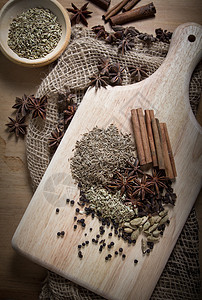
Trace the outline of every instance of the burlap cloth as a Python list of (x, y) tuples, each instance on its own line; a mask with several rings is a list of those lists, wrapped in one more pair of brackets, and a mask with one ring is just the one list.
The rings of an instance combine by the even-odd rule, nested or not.
[[(123, 76), (123, 85), (131, 83), (131, 78), (129, 73), (128, 66), (133, 65), (146, 65), (150, 76), (162, 63), (165, 58), (170, 45), (162, 42), (156, 42), (149, 46), (145, 46), (138, 38), (135, 38), (135, 47), (124, 55), (118, 52), (117, 47), (108, 44), (102, 40), (96, 39), (92, 30), (83, 29), (81, 26), (74, 26), (72, 30), (72, 34), (70, 43), (66, 50), (40, 85), (35, 96), (40, 97), (46, 94), (48, 97), (47, 116), (45, 121), (34, 119), (30, 122), (26, 142), (28, 167), (29, 169), (34, 190), (37, 187), (50, 161), (51, 157), (48, 141), (52, 132), (56, 127), (61, 116), (58, 107), (58, 94), (66, 93), (67, 90), (76, 95), (76, 102), (80, 103), (90, 81), (89, 77), (96, 73), (99, 59), (104, 56), (110, 58), (112, 63), (119, 62), (121, 66), (125, 68)], [(155, 300), (162, 299), (191, 299), (189, 300), (199, 299), (200, 281), (199, 253), (198, 225), (194, 209), (193, 209), (186, 223), (175, 247), (160, 278), (151, 298)], [(40, 299), (49, 299), (53, 300), (72, 299), (78, 300), (82, 299), (103, 299), (103, 298), (49, 271), (40, 295)], [(196, 113), (201, 93), (202, 81), (202, 64), (199, 64), (193, 74), (190, 83), (190, 104), (195, 115)]]

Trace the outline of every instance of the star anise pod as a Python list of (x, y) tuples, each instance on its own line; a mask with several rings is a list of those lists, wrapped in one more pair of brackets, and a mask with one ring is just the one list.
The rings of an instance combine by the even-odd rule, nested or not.
[(128, 167), (127, 165), (126, 169), (129, 174), (129, 176), (142, 175), (145, 173), (140, 169), (142, 167), (140, 167), (138, 158), (135, 158), (135, 159), (134, 163), (132, 163), (128, 161), (127, 163)]
[(103, 75), (99, 73), (95, 75), (94, 75), (88, 79), (92, 80), (91, 81), (89, 84), (89, 86), (95, 87), (95, 91), (99, 90), (97, 89), (103, 87), (104, 87), (105, 89), (108, 84), (107, 81), (108, 83), (108, 77)]
[(59, 127), (55, 127), (57, 128), (51, 133), (51, 138), (48, 139), (49, 145), (49, 147), (54, 148), (54, 149), (57, 148), (61, 141), (64, 135), (64, 133)]
[(143, 208), (144, 205), (140, 198), (136, 196), (137, 197), (133, 197), (131, 193), (128, 193), (128, 197), (125, 198), (124, 203), (127, 204), (132, 204), (133, 208)]
[(16, 102), (12, 107), (12, 108), (17, 109), (17, 113), (24, 117), (25, 116), (30, 112), (29, 105), (29, 97), (24, 94), (22, 97), (23, 98), (16, 97)]
[(84, 24), (86, 26), (88, 26), (88, 23), (86, 19), (87, 18), (91, 16), (89, 15), (93, 13), (87, 10), (88, 2), (87, 2), (79, 9), (77, 6), (72, 3), (71, 2), (72, 8), (67, 8), (67, 11), (73, 13), (73, 16), (71, 18), (71, 25), (79, 24), (80, 22)]
[(64, 121), (65, 125), (68, 125), (72, 119), (77, 109), (77, 105), (75, 104), (72, 104), (70, 105), (67, 106), (67, 109), (64, 110)]
[(122, 38), (124, 39), (118, 40), (117, 39), (118, 51), (121, 51), (121, 54), (124, 55), (126, 51), (131, 50), (134, 46), (134, 40), (126, 36), (127, 37)]
[(44, 96), (40, 98), (30, 97), (29, 98), (29, 109), (33, 110), (32, 111), (32, 118), (41, 117), (42, 119), (46, 119), (46, 110), (47, 98), (48, 97)]
[(142, 33), (137, 36), (140, 40), (141, 40), (146, 44), (149, 46), (151, 43), (156, 41), (156, 38), (152, 35), (146, 33)]
[(152, 184), (155, 188), (156, 191), (158, 195), (160, 194), (160, 190), (159, 189), (163, 188), (167, 189), (168, 188), (167, 183), (169, 180), (169, 178), (165, 176), (165, 175), (164, 171), (158, 171), (157, 169), (153, 169), (152, 171), (152, 175), (147, 174), (148, 180), (147, 178), (147, 182)]
[(138, 82), (142, 80), (147, 77), (148, 77), (147, 68), (143, 66), (129, 66), (129, 71), (131, 75), (132, 80), (134, 77), (135, 82)]
[(122, 85), (122, 74), (124, 70), (125, 69), (121, 67), (119, 63), (115, 63), (117, 64), (111, 65), (110, 70), (111, 83), (114, 85)]
[(162, 28), (158, 28), (155, 30), (156, 36), (156, 38), (160, 41), (167, 43), (170, 43), (170, 39), (172, 38), (172, 32), (170, 32), (166, 30), (160, 29)]
[(115, 26), (112, 26), (112, 29), (116, 32), (122, 32), (123, 35), (126, 36), (128, 35), (133, 36), (133, 37), (138, 35), (139, 34), (141, 33), (134, 27), (125, 27), (117, 25), (113, 25)]
[(14, 132), (17, 138), (20, 134), (23, 135), (27, 134), (26, 133), (26, 129), (27, 125), (25, 123), (25, 116), (21, 118), (17, 114), (16, 119), (14, 119), (10, 117), (8, 117), (10, 121), (10, 122), (5, 125), (9, 128), (9, 132)]
[(98, 69), (99, 69), (101, 75), (109, 75), (109, 69), (111, 65), (110, 60), (110, 59), (105, 57), (101, 57), (99, 61)]
[(60, 92), (58, 95), (58, 109), (59, 113), (64, 113), (62, 112), (66, 109), (67, 105), (70, 105), (74, 103), (74, 99), (76, 96), (75, 94), (71, 93), (71, 90), (70, 92), (69, 90), (62, 94)]
[(133, 176), (129, 176), (127, 171), (126, 173), (122, 174), (117, 171), (115, 175), (115, 177), (112, 181), (107, 184), (107, 187), (111, 189), (117, 189), (121, 191), (121, 196), (125, 193), (132, 191), (132, 187), (134, 184), (135, 178), (137, 177)]
[(93, 26), (92, 29), (95, 34), (96, 32), (96, 38), (100, 39), (101, 38), (106, 39), (106, 38), (108, 35), (108, 33), (105, 29), (103, 25), (95, 25), (97, 26)]
[(144, 174), (142, 178), (140, 179), (142, 180), (135, 179), (135, 184), (137, 184), (133, 187), (134, 191), (132, 195), (134, 197), (136, 195), (141, 196), (141, 199), (144, 200), (145, 198), (146, 193), (152, 194), (154, 195), (155, 193), (150, 189), (150, 186), (154, 185), (153, 184), (153, 183), (147, 181), (146, 175)]

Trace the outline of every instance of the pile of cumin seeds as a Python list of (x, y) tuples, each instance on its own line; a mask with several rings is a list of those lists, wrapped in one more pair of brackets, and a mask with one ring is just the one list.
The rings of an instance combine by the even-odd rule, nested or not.
[(57, 45), (62, 35), (62, 27), (57, 18), (55, 14), (48, 9), (40, 7), (32, 8), (24, 11), (15, 18), (11, 22), (8, 34), (8, 46), (20, 57), (31, 59), (36, 59), (41, 58), (45, 56), (53, 50)]
[(112, 124), (105, 129), (101, 128), (95, 127), (89, 132), (84, 134), (80, 141), (77, 141), (76, 143), (74, 155), (71, 159), (70, 165), (73, 178), (78, 182), (82, 184), (82, 190), (85, 192), (93, 186), (97, 187), (103, 187), (112, 177), (115, 172), (120, 170), (125, 167), (126, 161), (133, 161), (135, 156), (135, 147), (130, 135), (131, 134), (124, 134), (119, 132), (116, 126)]

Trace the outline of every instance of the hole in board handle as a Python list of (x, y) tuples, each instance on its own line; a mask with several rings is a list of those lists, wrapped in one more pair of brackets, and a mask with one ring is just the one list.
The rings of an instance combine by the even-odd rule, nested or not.
[(188, 38), (188, 39), (190, 42), (194, 42), (196, 39), (197, 38), (193, 35), (189, 35)]

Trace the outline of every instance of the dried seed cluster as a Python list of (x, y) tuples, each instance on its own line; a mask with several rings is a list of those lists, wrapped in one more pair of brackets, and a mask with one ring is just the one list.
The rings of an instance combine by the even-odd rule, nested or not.
[(160, 238), (163, 234), (165, 229), (165, 225), (170, 223), (169, 222), (168, 211), (166, 210), (162, 210), (164, 211), (159, 212), (159, 214), (152, 216), (147, 216), (135, 218), (123, 224), (123, 230), (126, 235), (132, 240), (130, 241), (136, 241), (141, 233), (143, 233), (145, 237), (146, 238), (142, 238), (142, 250), (143, 254), (148, 253), (148, 245), (151, 246), (152, 244), (152, 248), (153, 250), (153, 245), (155, 242), (159, 242)]
[(11, 22), (8, 35), (8, 45), (18, 56), (23, 57), (29, 59), (36, 59), (41, 58), (45, 56), (53, 50), (57, 45), (61, 37), (62, 33), (62, 28), (58, 21), (57, 17), (48, 9), (40, 8), (31, 8), (23, 12), (19, 15)]
[(102, 217), (104, 218), (108, 218), (110, 220), (115, 220), (115, 222), (120, 223), (130, 220), (135, 216), (134, 210), (128, 206), (125, 205), (119, 192), (113, 195), (103, 188), (101, 189), (97, 189), (93, 187), (92, 187), (87, 191), (86, 196), (89, 201), (89, 207), (97, 213), (98, 212), (102, 213)]
[(125, 166), (125, 162), (129, 159), (131, 159), (134, 157), (135, 149), (129, 134), (121, 134), (118, 130), (114, 125), (110, 125), (107, 129), (103, 129), (96, 127), (88, 133), (84, 134), (81, 140), (76, 143), (74, 155), (71, 160), (71, 170), (73, 178), (78, 182), (82, 184), (83, 191), (87, 191), (92, 186), (102, 187), (110, 178), (115, 170), (119, 170)]

